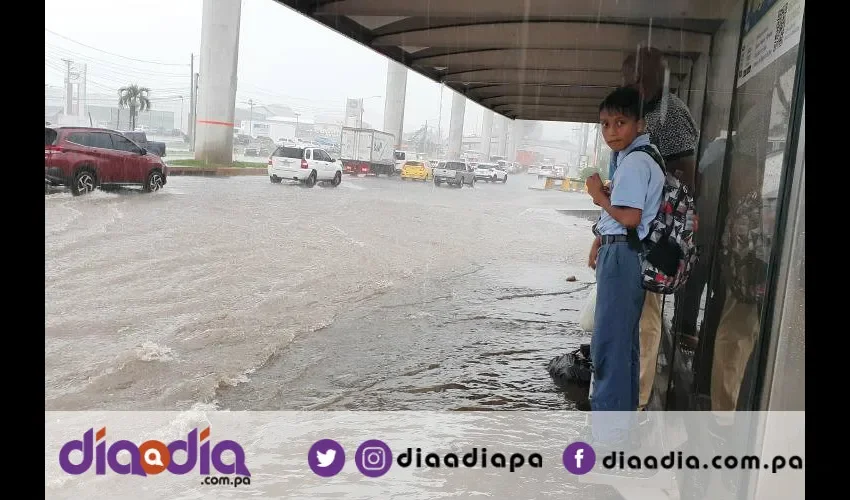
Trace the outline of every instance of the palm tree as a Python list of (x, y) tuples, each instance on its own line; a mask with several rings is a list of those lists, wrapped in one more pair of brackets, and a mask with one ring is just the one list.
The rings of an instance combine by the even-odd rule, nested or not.
[(132, 84), (119, 89), (119, 108), (127, 107), (130, 111), (130, 130), (135, 130), (136, 119), (138, 112), (150, 109), (151, 103), (148, 94), (151, 90), (146, 87), (140, 87), (136, 84)]

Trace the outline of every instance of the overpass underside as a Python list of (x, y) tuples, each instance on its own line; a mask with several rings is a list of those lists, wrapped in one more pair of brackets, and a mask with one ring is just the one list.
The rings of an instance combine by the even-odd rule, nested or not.
[(516, 0), (276, 0), (434, 80), (444, 84), (483, 106), (511, 119), (596, 122), (598, 102), (621, 82), (620, 70), (623, 60), (640, 46), (650, 45), (666, 53), (669, 72), (669, 88), (685, 100), (698, 122), (704, 93), (711, 39), (736, 3), (731, 1), (665, 0), (640, 1)]

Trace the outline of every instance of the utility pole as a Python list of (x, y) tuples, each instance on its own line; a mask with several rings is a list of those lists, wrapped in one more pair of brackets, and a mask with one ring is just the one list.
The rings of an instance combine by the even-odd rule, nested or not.
[(82, 69), (82, 73), (80, 82), (78, 88), (78, 101), (77, 105), (79, 114), (81, 116), (86, 116), (86, 101), (87, 97), (86, 90), (86, 83), (87, 65), (83, 63)]
[(253, 113), (254, 101), (251, 99), (249, 99), (248, 103), (250, 106), (249, 130), (249, 135), (253, 136)]
[[(594, 139), (593, 160), (593, 164), (594, 168), (598, 168), (598, 161), (600, 154), (600, 143), (599, 139), (600, 135), (600, 129), (599, 124), (595, 124), (594, 129)], [(603, 178), (607, 178), (607, 169), (604, 173)]]
[(198, 90), (199, 74), (195, 72), (194, 77), (194, 84), (193, 88), (194, 96), (192, 113), (193, 117), (192, 123), (193, 123), (191, 139), (191, 145), (192, 151), (194, 151), (196, 142), (197, 131), (197, 127), (194, 126), (197, 119), (197, 108), (198, 100), (197, 96)]
[(586, 123), (581, 123), (581, 142), (580, 147), (581, 155), (586, 157), (587, 153), (587, 145), (589, 130), (589, 125)]
[(72, 61), (68, 59), (61, 59), (66, 63), (65, 86), (65, 95), (64, 112), (65, 116), (71, 115), (72, 109), (72, 92), (73, 94), (71, 79), (71, 69)]
[(187, 126), (187, 134), (190, 140), (190, 145), (193, 150), (194, 148), (194, 132), (195, 118), (194, 113), (196, 96), (195, 95), (195, 90), (196, 86), (194, 68), (194, 56), (192, 52), (191, 56), (190, 71), (190, 97), (189, 120)]
[(426, 147), (427, 143), (428, 125), (427, 121), (426, 121), (424, 126), (422, 138), (421, 139), (419, 151), (424, 154), (427, 154)]
[(184, 102), (184, 98), (182, 95), (178, 97), (181, 99), (180, 120), (179, 129), (182, 134), (183, 130), (183, 120)]

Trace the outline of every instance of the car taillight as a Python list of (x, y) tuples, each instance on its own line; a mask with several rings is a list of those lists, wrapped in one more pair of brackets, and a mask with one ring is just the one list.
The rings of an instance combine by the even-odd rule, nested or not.
[(272, 166), (273, 164), (272, 158), (270, 157), (268, 161), (268, 166)]
[(301, 169), (307, 169), (309, 168), (308, 164), (306, 160), (302, 159), (301, 162)]
[(44, 148), (47, 150), (53, 152), (63, 152), (63, 148), (59, 147), (61, 146), (53, 145), (48, 145)]

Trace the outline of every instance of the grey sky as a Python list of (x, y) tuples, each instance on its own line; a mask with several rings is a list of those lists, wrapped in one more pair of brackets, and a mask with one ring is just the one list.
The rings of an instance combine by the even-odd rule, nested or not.
[[(201, 28), (201, 0), (45, 0), (45, 84), (62, 86), (64, 58), (86, 63), (89, 85), (88, 93), (114, 94), (119, 86), (134, 82), (150, 87), (155, 108), (179, 110), (182, 95), (187, 110), (190, 81), (190, 53), (196, 53), (195, 67), (198, 71)], [(346, 97), (385, 96), (387, 58), (271, 0), (242, 0), (237, 106), (247, 108), (247, 99), (266, 104), (285, 104), (308, 116), (329, 112), (341, 116)], [(440, 115), (440, 85), (409, 70), (404, 126), (407, 133), (426, 122), (436, 126)], [(365, 100), (364, 120), (379, 128), (383, 125), (384, 102), (382, 97)], [(464, 133), (480, 132), (483, 108), (467, 100)], [(443, 89), (441, 130), (447, 134), (453, 91)], [(546, 136), (555, 130), (547, 125)]]

